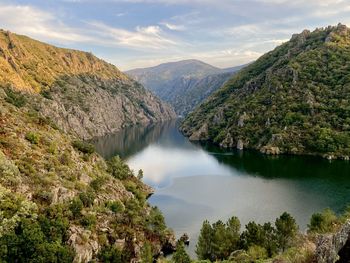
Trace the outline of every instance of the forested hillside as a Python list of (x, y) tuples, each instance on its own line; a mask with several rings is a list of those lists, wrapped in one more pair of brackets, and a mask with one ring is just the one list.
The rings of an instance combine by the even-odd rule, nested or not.
[(317, 29), (312, 32), (306, 30), (299, 34), (293, 35), (291, 40), (266, 54), (231, 78), (223, 87), (187, 117), (182, 126), (182, 131), (192, 140), (211, 141), (224, 147), (228, 147), (257, 149), (264, 153), (271, 154), (287, 153), (292, 154), (315, 154), (333, 158), (339, 157), (348, 159), (350, 154), (350, 30), (344, 25)]

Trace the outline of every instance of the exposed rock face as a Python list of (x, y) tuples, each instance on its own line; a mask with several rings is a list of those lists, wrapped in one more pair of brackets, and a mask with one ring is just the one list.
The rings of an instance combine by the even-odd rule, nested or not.
[(23, 36), (16, 35), (6, 31), (0, 31), (0, 85), (27, 92), (35, 95), (36, 99), (30, 98), (45, 116), (49, 117), (62, 129), (66, 132), (71, 132), (86, 140), (96, 136), (100, 136), (117, 131), (124, 127), (140, 123), (149, 123), (172, 119), (176, 117), (175, 112), (170, 107), (120, 71), (114, 66), (97, 58), (89, 53), (59, 48), (42, 43)]
[(79, 262), (77, 263), (85, 262), (89, 262), (98, 251), (99, 249), (99, 245), (97, 241), (96, 242), (97, 237), (93, 237), (91, 231), (90, 231), (78, 226), (72, 226), (69, 231), (70, 232), (70, 236), (68, 242), (74, 249), (76, 253), (76, 255), (74, 259), (74, 262)]
[(71, 77), (66, 80), (66, 86), (63, 88), (56, 86), (52, 87), (50, 91), (52, 99), (41, 99), (39, 103), (42, 113), (52, 119), (66, 132), (72, 132), (82, 138), (87, 139), (97, 136), (102, 136), (109, 133), (113, 133), (127, 126), (143, 123), (149, 123), (163, 121), (175, 118), (175, 113), (169, 106), (163, 103), (137, 83), (131, 80), (111, 80), (107, 81), (94, 79), (90, 76), (80, 76), (78, 77)]
[[(350, 236), (350, 221), (347, 221), (337, 233), (333, 234), (319, 236), (317, 243), (316, 252), (317, 263), (333, 263), (338, 261), (339, 259), (339, 253), (349, 240)], [(344, 262), (346, 261), (341, 261)]]
[(189, 139), (192, 141), (203, 141), (208, 139), (208, 125), (206, 124), (204, 124), (197, 132), (193, 133)]
[(237, 143), (237, 149), (239, 150), (243, 150), (244, 148), (244, 144), (242, 140), (240, 138)]
[(265, 146), (261, 148), (260, 152), (268, 155), (277, 155), (281, 154), (281, 152), (279, 148), (280, 147), (269, 146)]

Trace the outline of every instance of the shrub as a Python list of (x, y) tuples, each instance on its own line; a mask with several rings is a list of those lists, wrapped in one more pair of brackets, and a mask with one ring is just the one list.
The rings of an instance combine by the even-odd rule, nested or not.
[(100, 176), (90, 182), (90, 183), (91, 189), (92, 187), (95, 191), (99, 191), (106, 182), (107, 180), (107, 178), (102, 176)]
[(111, 210), (111, 211), (115, 213), (121, 212), (125, 209), (124, 208), (123, 204), (119, 201), (107, 201), (109, 202), (105, 202), (107, 203), (105, 204), (107, 208)]
[(5, 92), (7, 96), (5, 99), (5, 101), (19, 108), (23, 107), (26, 103), (27, 101), (24, 95), (18, 92), (16, 92), (11, 89), (6, 89)]
[(81, 192), (79, 195), (79, 197), (85, 207), (91, 207), (93, 204), (96, 197), (96, 194), (94, 192), (90, 190), (91, 191)]
[(133, 174), (128, 165), (123, 162), (120, 158), (119, 156), (116, 156), (107, 162), (108, 168), (108, 172), (114, 177), (118, 179), (123, 180), (133, 176)]
[(85, 227), (86, 228), (90, 229), (94, 226), (96, 225), (97, 220), (95, 215), (93, 214), (87, 214), (89, 215), (84, 215), (80, 221), (81, 225)]
[(42, 90), (40, 94), (45, 98), (51, 100), (53, 99), (50, 91), (48, 90)]
[(122, 256), (122, 251), (120, 251), (120, 249), (114, 246), (104, 246), (100, 251), (98, 255), (98, 259), (102, 262), (111, 263), (122, 263), (124, 262)]
[(91, 154), (95, 152), (95, 148), (92, 144), (82, 141), (73, 141), (72, 146), (79, 151), (86, 154)]
[(313, 214), (311, 218), (310, 223), (308, 226), (308, 231), (312, 233), (325, 233), (332, 232), (339, 222), (338, 218), (337, 217), (334, 212), (329, 209), (325, 209), (322, 213), (317, 213)]
[(40, 139), (40, 136), (37, 134), (33, 132), (29, 132), (25, 135), (25, 139), (29, 141), (32, 144), (38, 144)]
[(70, 204), (69, 207), (71, 211), (74, 218), (77, 218), (81, 216), (81, 212), (83, 208), (83, 204), (81, 200), (79, 200), (81, 199), (76, 197), (76, 198), (73, 199)]

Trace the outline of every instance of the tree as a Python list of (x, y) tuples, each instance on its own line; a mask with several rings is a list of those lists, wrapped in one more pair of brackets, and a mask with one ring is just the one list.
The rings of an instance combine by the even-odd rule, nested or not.
[(54, 242), (49, 242), (45, 236), (38, 222), (31, 219), (22, 219), (15, 228), (0, 237), (0, 262), (25, 262), (32, 263), (57, 262), (72, 262), (74, 258), (74, 253), (71, 248), (66, 245), (62, 244), (62, 240), (58, 240)]
[(266, 250), (269, 257), (271, 257), (277, 253), (278, 251), (278, 245), (276, 233), (276, 229), (274, 228), (270, 222), (269, 223), (265, 223), (263, 226), (264, 234), (264, 247)]
[(224, 223), (220, 220), (218, 221), (212, 225), (213, 232), (212, 239), (212, 253), (213, 257), (212, 260), (222, 260), (226, 258), (230, 255), (230, 241), (228, 237), (228, 232)]
[(253, 245), (257, 245), (263, 247), (264, 247), (265, 241), (265, 232), (262, 225), (258, 224), (254, 222), (249, 222), (246, 226), (244, 231), (241, 236), (241, 244), (244, 249), (248, 250), (249, 247)]
[(279, 247), (283, 252), (289, 246), (291, 242), (295, 237), (297, 233), (298, 229), (298, 228), (297, 224), (295, 220), (291, 215), (286, 212), (284, 212), (280, 217), (276, 219), (275, 224), (277, 236)]
[(212, 240), (213, 230), (209, 222), (210, 221), (205, 220), (203, 223), (198, 240), (196, 247), (196, 252), (198, 259), (203, 260), (209, 259), (210, 261), (212, 258)]
[(227, 221), (226, 225), (227, 229), (227, 236), (231, 252), (235, 250), (239, 249), (240, 231), (241, 225), (239, 219), (236, 217), (232, 217)]
[(177, 244), (175, 253), (174, 253), (172, 258), (174, 262), (175, 263), (191, 263), (191, 260), (188, 254), (186, 253), (185, 248), (183, 242), (178, 242)]
[(149, 242), (146, 241), (143, 247), (142, 246), (141, 254), (141, 258), (143, 263), (153, 263), (153, 259), (152, 248)]

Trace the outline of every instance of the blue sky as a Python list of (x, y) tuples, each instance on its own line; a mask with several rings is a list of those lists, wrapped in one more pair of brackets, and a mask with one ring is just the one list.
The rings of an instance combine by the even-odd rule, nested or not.
[(350, 0), (194, 0), (10, 0), (0, 0), (0, 28), (23, 34), (59, 46), (89, 51), (124, 70), (139, 67), (153, 66), (165, 62), (187, 59), (199, 59), (219, 67), (229, 67), (246, 63), (251, 61), (289, 39), (293, 33), (300, 32), (304, 29), (313, 29), (330, 25), (335, 25), (339, 22), (350, 25)]

